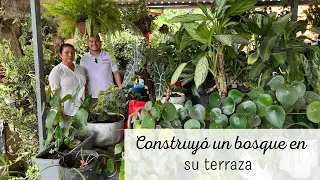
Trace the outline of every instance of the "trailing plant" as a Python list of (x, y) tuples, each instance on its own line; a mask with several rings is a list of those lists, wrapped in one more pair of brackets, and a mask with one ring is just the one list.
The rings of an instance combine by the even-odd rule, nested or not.
[(89, 36), (95, 36), (99, 33), (102, 32), (106, 34), (110, 33), (114, 33), (121, 29), (122, 22), (121, 17), (121, 13), (118, 7), (116, 2), (112, 0), (62, 0), (58, 2), (49, 2), (41, 4), (48, 10), (45, 14), (56, 17), (59, 22), (59, 31), (67, 37), (74, 34), (76, 28), (80, 28), (81, 24), (85, 26), (86, 31)]
[[(70, 93), (61, 99), (60, 96), (60, 89), (57, 89), (55, 93), (52, 97), (50, 96), (51, 90), (49, 87), (47, 90), (47, 101), (51, 105), (46, 108), (47, 112), (48, 110), (45, 122), (46, 122), (45, 126), (47, 129), (47, 138), (44, 143), (47, 148), (52, 142), (55, 144), (55, 148), (50, 151), (51, 152), (59, 150), (60, 146), (63, 144), (67, 145), (69, 148), (73, 148), (81, 142), (77, 138), (79, 131), (87, 125), (88, 113), (85, 109), (89, 104), (82, 104), (81, 98), (84, 94), (84, 87), (76, 90), (72, 95)], [(69, 102), (69, 106), (65, 109), (64, 104), (67, 100)], [(64, 109), (68, 111), (70, 115), (68, 116), (63, 114)]]
[[(190, 14), (177, 16), (170, 20), (170, 22), (180, 22), (190, 36), (192, 40), (195, 40), (201, 43), (201, 49), (206, 49), (206, 54), (204, 54), (197, 59), (197, 64), (195, 70), (194, 81), (197, 88), (204, 82), (209, 71), (214, 76), (216, 85), (223, 99), (227, 96), (227, 86), (224, 62), (225, 51), (226, 47), (238, 47), (238, 44), (246, 44), (249, 42), (247, 38), (236, 32), (233, 28), (237, 25), (241, 15), (253, 7), (257, 2), (257, 0), (249, 0), (230, 1), (220, 0), (213, 2), (210, 12), (204, 5), (198, 3), (199, 8), (202, 10), (203, 14)], [(174, 74), (175, 79), (180, 76), (181, 69), (185, 67), (187, 63), (183, 63), (178, 67), (179, 71)], [(170, 82), (174, 84), (176, 82)]]

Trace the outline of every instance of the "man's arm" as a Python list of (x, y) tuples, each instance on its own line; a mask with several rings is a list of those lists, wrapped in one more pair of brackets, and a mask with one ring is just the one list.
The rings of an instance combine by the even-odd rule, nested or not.
[(121, 88), (122, 82), (120, 74), (118, 71), (114, 71), (116, 72), (113, 72), (117, 86), (120, 88)]

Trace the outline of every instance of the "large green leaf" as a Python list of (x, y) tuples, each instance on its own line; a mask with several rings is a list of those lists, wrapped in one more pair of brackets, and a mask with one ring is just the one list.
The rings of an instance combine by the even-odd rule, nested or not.
[(162, 112), (162, 116), (164, 120), (170, 121), (175, 119), (178, 118), (177, 111), (175, 107), (172, 103), (168, 102), (170, 103), (166, 103), (163, 108)]
[(315, 123), (320, 123), (320, 101), (316, 101), (312, 102), (312, 103), (308, 105), (306, 113), (309, 120)]
[(185, 15), (179, 15), (174, 17), (167, 22), (172, 23), (179, 23), (177, 22), (184, 23), (188, 23), (196, 21), (204, 21), (209, 19), (205, 16), (201, 14), (187, 14)]
[(249, 39), (243, 36), (236, 34), (232, 35), (231, 34), (232, 42), (234, 42), (238, 44), (249, 44)]
[(60, 123), (61, 131), (62, 129), (62, 134), (66, 137), (70, 136), (69, 135), (69, 131), (71, 127), (72, 123), (72, 117), (68, 116), (66, 117), (64, 117)]
[(188, 113), (187, 109), (183, 107), (179, 109), (178, 108), (179, 119), (182, 120), (183, 120), (187, 117)]
[(298, 99), (299, 98), (297, 93), (296, 92), (296, 91), (289, 87), (285, 87), (287, 88), (282, 88), (277, 90), (276, 92), (276, 96), (278, 100), (283, 106), (287, 108), (293, 105)]
[(205, 39), (209, 39), (210, 37), (210, 32), (208, 28), (206, 28), (208, 27), (202, 24), (200, 24), (197, 29), (197, 31), (196, 31), (199, 36)]
[(283, 34), (290, 19), (292, 14), (290, 13), (289, 13), (285, 15), (280, 18), (276, 21), (272, 23), (273, 30), (274, 30), (277, 35), (281, 36)]
[(196, 27), (199, 25), (195, 23), (187, 23), (183, 25), (183, 26), (190, 36), (195, 40), (201, 43), (206, 44), (207, 44), (207, 42), (208, 40), (204, 38), (203, 38), (197, 34), (197, 32), (195, 28)]
[(270, 106), (266, 108), (265, 109), (265, 116), (269, 123), (270, 123), (275, 126), (279, 128), (282, 128), (283, 124), (285, 120), (285, 114), (286, 116), (284, 109), (282, 107), (275, 105), (271, 106)]
[(221, 125), (222, 127), (226, 128), (228, 125), (228, 117), (224, 114), (223, 114), (219, 115), (219, 116), (215, 118), (214, 122)]
[(214, 92), (210, 94), (209, 99), (209, 107), (212, 108), (217, 108), (219, 107), (221, 103), (221, 99), (220, 95), (216, 92)]
[(286, 61), (287, 53), (285, 52), (280, 52), (278, 53), (272, 53), (272, 54), (277, 61), (280, 65), (284, 65)]
[(81, 110), (80, 108), (74, 116), (73, 119), (73, 124), (79, 128), (81, 129), (82, 128), (86, 126), (87, 126), (88, 113), (85, 109), (81, 108)]
[(208, 72), (208, 68), (209, 66), (208, 61), (206, 57), (207, 56), (204, 56), (200, 58), (196, 66), (194, 79), (196, 87), (197, 88), (204, 82), (207, 76)]
[(268, 94), (261, 94), (258, 99), (257, 102), (259, 104), (266, 107), (271, 106), (273, 104), (273, 100), (271, 96)]
[(206, 8), (203, 4), (199, 3), (196, 2), (196, 3), (202, 11), (207, 17), (209, 20), (213, 18), (209, 15), (209, 14), (207, 10), (207, 6)]
[(281, 89), (283, 89), (285, 87), (284, 84), (285, 81), (283, 76), (279, 75), (278, 75), (274, 77), (267, 83), (271, 88), (272, 88), (276, 90)]
[(274, 48), (275, 42), (278, 38), (279, 37), (275, 36), (273, 37), (267, 37), (262, 41), (260, 49), (260, 57), (264, 63), (265, 62), (268, 60), (269, 60), (272, 50), (273, 46)]
[(256, 33), (254, 34), (259, 34), (259, 36), (262, 32), (262, 31), (256, 23), (251, 21), (247, 21), (246, 23), (248, 27), (248, 28), (250, 31), (251, 32)]
[(181, 52), (187, 47), (193, 44), (195, 40), (196, 39), (192, 38), (189, 34), (189, 36), (184, 37), (179, 44), (180, 44), (179, 49), (180, 53)]
[(155, 129), (155, 119), (151, 116), (147, 114), (147, 115), (144, 116), (142, 120), (141, 127), (147, 129)]
[(255, 80), (259, 75), (261, 75), (262, 70), (265, 68), (265, 63), (260, 59), (258, 59), (252, 66), (249, 72), (249, 77), (251, 80)]
[(308, 104), (310, 104), (315, 101), (320, 101), (320, 96), (314, 92), (310, 91), (306, 91), (305, 95), (304, 96), (305, 99)]
[(221, 13), (223, 8), (224, 8), (227, 1), (228, 0), (216, 0), (215, 3), (216, 3), (218, 8), (217, 7), (216, 14), (219, 15), (221, 14), (219, 13)]
[(256, 89), (252, 89), (248, 94), (248, 95), (251, 100), (256, 101), (262, 93), (263, 94), (264, 94), (264, 90), (261, 88), (254, 88)]
[(296, 82), (292, 83), (289, 87), (296, 91), (296, 93), (299, 98), (303, 98), (306, 91), (306, 86), (301, 82)]
[(164, 93), (165, 86), (167, 82), (166, 79), (166, 69), (164, 68), (164, 64), (158, 65), (160, 64), (153, 64), (153, 78), (155, 86), (155, 91), (156, 99), (158, 100), (162, 98)]
[(201, 125), (199, 121), (195, 119), (191, 119), (187, 121), (184, 123), (184, 129), (200, 129), (201, 127)]
[(205, 109), (201, 104), (197, 104), (195, 105), (191, 108), (189, 110), (189, 114), (192, 119), (202, 120), (202, 122), (205, 118)]
[(257, 109), (256, 105), (255, 104), (253, 101), (248, 100), (244, 102), (243, 102), (237, 106), (236, 111), (238, 114), (242, 114), (248, 117), (250, 117), (256, 115)]
[(213, 35), (214, 38), (223, 44), (229, 46), (231, 46), (233, 41), (232, 40), (232, 36), (230, 35)]
[(182, 63), (182, 65), (181, 63), (175, 71), (171, 78), (171, 84), (175, 84), (178, 80), (178, 79), (182, 72), (184, 68), (187, 64), (188, 63)]
[(233, 89), (228, 92), (228, 97), (230, 97), (234, 100), (236, 104), (239, 104), (242, 100), (244, 96), (244, 94), (239, 91), (235, 89)]
[(189, 100), (185, 102), (184, 107), (186, 109), (189, 111), (189, 110), (193, 105), (192, 106), (192, 102), (193, 101)]
[(230, 124), (233, 129), (245, 129), (247, 125), (247, 117), (246, 119), (245, 115), (237, 113), (233, 114), (230, 118)]
[(52, 108), (56, 108), (56, 107), (60, 106), (60, 91), (62, 90), (58, 89), (55, 91), (55, 93), (50, 101), (50, 105)]
[(256, 52), (252, 53), (251, 53), (248, 58), (247, 62), (249, 65), (253, 65), (258, 59), (259, 58), (259, 54)]
[(223, 113), (227, 115), (231, 115), (235, 110), (235, 103), (233, 99), (234, 98), (228, 97), (222, 102), (222, 109)]
[(225, 14), (227, 15), (225, 16), (230, 16), (241, 15), (245, 12), (252, 8), (258, 1), (259, 0), (238, 0), (240, 1), (236, 1), (236, 3), (231, 6), (232, 7), (228, 9)]
[(56, 117), (57, 111), (55, 109), (51, 109), (47, 114), (45, 122), (46, 122), (45, 127), (48, 128), (53, 127), (53, 122)]

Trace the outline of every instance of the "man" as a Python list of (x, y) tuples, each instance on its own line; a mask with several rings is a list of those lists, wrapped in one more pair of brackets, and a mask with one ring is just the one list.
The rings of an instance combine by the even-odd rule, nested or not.
[(121, 87), (121, 77), (119, 73), (117, 64), (113, 63), (109, 53), (101, 50), (101, 41), (99, 36), (95, 37), (90, 37), (88, 41), (88, 46), (90, 50), (88, 53), (83, 56), (80, 62), (80, 66), (84, 67), (86, 71), (89, 80), (88, 85), (88, 91), (89, 95), (91, 95), (93, 99), (94, 104), (97, 100), (99, 91), (104, 91), (108, 87), (114, 84), (113, 79), (113, 74), (118, 87)]

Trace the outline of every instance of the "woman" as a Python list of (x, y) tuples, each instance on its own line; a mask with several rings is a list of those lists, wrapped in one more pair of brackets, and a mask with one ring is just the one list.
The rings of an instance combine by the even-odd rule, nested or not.
[[(60, 89), (60, 97), (61, 99), (68, 94), (73, 94), (78, 88), (82, 89), (81, 88), (85, 87), (86, 81), (86, 76), (85, 71), (81, 66), (77, 65), (74, 64), (75, 51), (74, 47), (70, 44), (62, 44), (60, 48), (60, 56), (62, 60), (62, 62), (53, 68), (50, 74), (49, 75), (49, 84), (51, 88), (53, 95), (57, 89)], [(70, 103), (70, 102), (66, 101), (64, 105), (64, 114), (67, 115), (73, 116), (77, 111), (77, 109), (71, 108), (69, 108)], [(72, 106), (78, 106), (76, 105), (72, 104), (74, 105)]]

